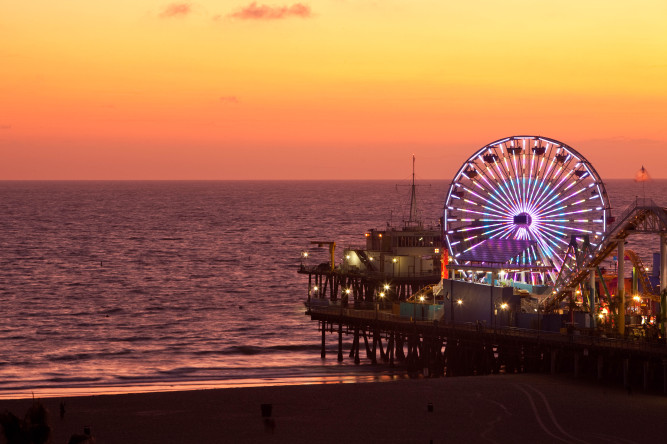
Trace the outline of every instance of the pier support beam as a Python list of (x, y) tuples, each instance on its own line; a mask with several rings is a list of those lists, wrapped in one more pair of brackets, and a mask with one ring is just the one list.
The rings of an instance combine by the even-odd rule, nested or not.
[(321, 347), (321, 358), (324, 359), (326, 358), (325, 337), (326, 337), (326, 324), (323, 320), (322, 323), (322, 328)]
[(556, 374), (557, 364), (556, 359), (557, 361), (557, 350), (553, 349), (551, 351), (550, 368), (550, 372), (552, 375)]
[(389, 364), (392, 368), (394, 365), (394, 336), (395, 334), (393, 330), (390, 333), (389, 341), (387, 347), (387, 352), (389, 356)]
[(625, 265), (624, 256), (625, 254), (624, 249), (625, 239), (618, 239), (618, 263), (617, 286), (617, 295), (619, 299), (618, 314), (618, 332), (621, 336), (625, 334), (625, 316), (626, 312), (625, 305), (625, 287), (624, 283)]
[(661, 306), (660, 311), (662, 338), (667, 337), (667, 292), (665, 291), (667, 288), (667, 235), (663, 233), (664, 234), (660, 234), (660, 290), (661, 294), (660, 301)]
[(591, 318), (591, 327), (594, 328), (596, 327), (596, 305), (595, 307), (596, 291), (595, 268), (591, 267), (589, 270), (590, 276), (590, 280), (589, 287), (590, 285), (589, 295), (590, 301), (589, 299)]
[(343, 362), (343, 357), (342, 332), (342, 322), (340, 322), (338, 326), (338, 356), (337, 358), (339, 362)]
[(354, 363), (358, 365), (360, 362), (359, 350), (360, 348), (359, 328), (355, 327), (354, 333), (353, 346), (350, 353), (350, 357), (354, 357)]

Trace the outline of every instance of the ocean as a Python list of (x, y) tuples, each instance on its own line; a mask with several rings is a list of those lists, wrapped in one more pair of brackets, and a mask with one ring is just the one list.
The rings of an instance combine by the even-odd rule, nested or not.
[[(409, 203), (409, 181), (390, 181), (276, 181), (146, 182), (48, 181), (0, 182), (0, 398), (123, 392), (262, 385), (379, 381), (406, 377), (401, 369), (336, 361), (333, 335), (328, 359), (320, 359), (320, 333), (304, 312), (308, 277), (297, 274), (302, 251), (309, 251), (311, 260), (327, 261), (328, 249), (312, 247), (310, 241), (335, 241), (340, 247), (364, 244), (364, 231), (402, 222)], [(641, 185), (629, 180), (609, 180), (606, 185), (614, 214), (618, 214), (637, 197), (647, 196), (667, 206), (667, 181), (655, 180)], [(418, 181), (418, 208), (425, 223), (438, 223), (449, 181)], [(657, 240), (649, 236), (632, 236), (628, 248), (634, 249), (649, 267), (654, 253), (659, 249)]]

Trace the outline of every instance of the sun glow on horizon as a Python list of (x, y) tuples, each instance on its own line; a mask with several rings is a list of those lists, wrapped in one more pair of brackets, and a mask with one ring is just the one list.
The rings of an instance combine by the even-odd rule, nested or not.
[[(0, 7), (0, 24), (9, 38), (0, 41), (3, 60), (0, 112), (0, 179), (318, 179), (393, 178), (405, 176), (406, 160), (414, 151), (420, 161), (420, 177), (449, 179), (468, 153), (500, 137), (518, 134), (540, 134), (561, 140), (583, 152), (604, 178), (632, 178), (639, 165), (667, 162), (667, 81), (667, 34), (662, 30), (667, 17), (667, 4), (658, 0), (633, 3), (571, 0), (546, 4), (517, 0), (502, 4), (488, 0), (471, 4), (430, 1), (340, 2), (325, 0), (274, 2), (150, 1), (138, 3), (127, 0), (104, 4), (75, 0), (63, 4), (39, 0), (31, 3), (9, 2)], [(631, 149), (638, 163), (617, 161)], [(667, 172), (651, 171), (657, 177), (667, 177)]]

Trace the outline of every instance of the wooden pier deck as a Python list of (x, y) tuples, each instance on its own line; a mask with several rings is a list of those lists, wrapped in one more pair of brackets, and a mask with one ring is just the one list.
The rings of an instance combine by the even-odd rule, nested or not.
[(312, 320), (317, 320), (322, 333), (321, 356), (326, 357), (326, 334), (337, 334), (337, 359), (342, 362), (344, 351), (343, 336), (353, 336), (348, 356), (357, 364), (361, 362), (360, 345), (363, 339), (366, 357), (373, 363), (383, 362), (393, 366), (399, 363), (406, 366), (409, 373), (434, 377), (447, 376), (478, 375), (503, 372), (508, 373), (538, 372), (545, 373), (570, 373), (577, 377), (600, 380), (667, 394), (667, 347), (664, 342), (605, 337), (575, 330), (563, 334), (536, 330), (489, 326), (479, 323), (453, 324), (434, 321), (417, 321), (395, 315), (387, 311), (336, 307), (313, 307), (309, 312)]

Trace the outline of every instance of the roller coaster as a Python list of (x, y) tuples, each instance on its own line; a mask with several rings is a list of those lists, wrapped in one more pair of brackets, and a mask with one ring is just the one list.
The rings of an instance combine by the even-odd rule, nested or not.
[[(600, 268), (600, 264), (612, 254), (620, 242), (625, 242), (626, 238), (632, 234), (639, 233), (664, 235), (667, 231), (667, 209), (658, 205), (650, 199), (642, 198), (637, 198), (625, 210), (606, 233), (598, 248), (593, 248), (587, 236), (572, 235), (569, 245), (563, 258), (563, 264), (556, 280), (552, 294), (545, 303), (545, 311), (552, 311), (557, 308), (564, 299), (570, 296), (577, 290), (585, 290), (585, 280), (589, 278), (592, 270), (597, 272), (599, 278), (604, 282)], [(637, 254), (631, 250), (625, 250), (623, 259), (627, 258), (631, 261), (637, 272), (638, 278), (642, 285), (642, 296), (657, 302), (661, 301), (659, 291), (651, 283), (643, 263)]]

